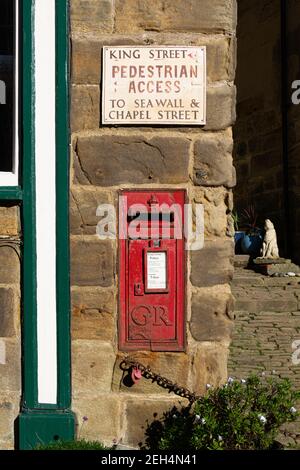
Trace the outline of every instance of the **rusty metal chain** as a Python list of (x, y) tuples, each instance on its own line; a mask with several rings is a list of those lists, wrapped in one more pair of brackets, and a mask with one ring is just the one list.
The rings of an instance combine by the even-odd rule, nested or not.
[(179, 396), (187, 399), (192, 404), (201, 397), (183, 387), (173, 382), (167, 378), (153, 372), (150, 367), (143, 364), (129, 357), (125, 357), (120, 364), (120, 368), (124, 371), (128, 371), (132, 368), (138, 368), (141, 372), (142, 376), (147, 379), (152, 380), (153, 384), (155, 382), (161, 387), (167, 389), (171, 392)]

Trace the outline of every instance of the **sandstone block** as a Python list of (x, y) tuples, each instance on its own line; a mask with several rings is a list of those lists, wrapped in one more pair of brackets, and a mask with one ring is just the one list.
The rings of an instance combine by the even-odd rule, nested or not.
[(115, 321), (113, 313), (115, 308), (114, 301), (114, 294), (112, 290), (94, 287), (92, 288), (73, 288), (71, 297), (72, 301), (72, 339), (98, 339), (104, 341), (113, 341), (115, 333)]
[(99, 86), (93, 85), (88, 85), (84, 86), (78, 85), (73, 85), (71, 89), (71, 109), (70, 113), (71, 123), (71, 130), (74, 132), (90, 129), (99, 128), (100, 122), (100, 91)]
[[(188, 387), (188, 379), (190, 363), (190, 359), (188, 355), (184, 353), (162, 353), (152, 352), (135, 352), (129, 355), (130, 357), (139, 362), (150, 367), (152, 371), (161, 375), (184, 387)], [(121, 355), (117, 357), (115, 364), (113, 378), (113, 391), (121, 391), (125, 393), (152, 394), (169, 394), (169, 391), (163, 388), (158, 386), (158, 384), (144, 378), (143, 378), (136, 384), (132, 385), (132, 382), (128, 378), (128, 373), (121, 370), (120, 364), (125, 355)]]
[(101, 55), (103, 46), (113, 46), (143, 44), (148, 44), (142, 36), (136, 37), (120, 35), (110, 35), (98, 37), (93, 35), (83, 37), (79, 36), (72, 37), (71, 77), (72, 83), (77, 84), (87, 84), (100, 85), (101, 81), (101, 71), (102, 67), (101, 60)]
[(69, 219), (70, 233), (74, 235), (82, 234), (83, 230), (83, 220), (79, 210), (79, 207), (77, 206), (77, 202), (74, 198), (72, 192), (70, 192), (69, 199)]
[(4, 393), (8, 392), (10, 393), (15, 392), (20, 394), (21, 386), (21, 346), (19, 340), (5, 339), (1, 339), (1, 343), (0, 347), (1, 353), (0, 369), (1, 385), (1, 392)]
[(2, 439), (6, 439), (10, 437), (11, 435), (11, 428), (13, 424), (13, 420), (12, 411), (13, 407), (11, 403), (8, 401), (2, 401), (1, 399), (0, 404), (0, 434)]
[(14, 449), (14, 442), (13, 435), (8, 441), (0, 440), (0, 449), (6, 451), (4, 450), (13, 451)]
[(236, 57), (236, 40), (233, 38), (218, 38), (216, 39), (211, 39), (205, 44), (207, 49), (207, 74), (208, 82), (219, 81), (224, 80), (233, 81), (235, 77)]
[[(126, 420), (127, 424), (124, 442), (126, 444), (133, 447), (138, 448), (138, 445), (144, 441), (147, 424), (151, 424), (155, 420), (160, 419), (163, 415), (163, 413), (169, 410), (174, 406), (181, 407), (178, 399), (170, 397), (170, 398), (164, 400), (160, 399), (130, 399), (127, 401), (126, 412)], [(182, 399), (181, 404), (187, 406), (187, 400)]]
[(81, 165), (75, 167), (75, 175), (78, 180), (82, 179), (82, 171), (91, 185), (110, 186), (129, 183), (167, 183), (171, 184), (188, 182), (189, 150), (190, 143), (187, 139), (179, 137), (170, 138), (166, 137), (154, 137), (150, 138), (139, 135), (127, 136), (103, 136), (82, 137), (78, 139), (77, 148), (77, 156)]
[(0, 337), (10, 337), (14, 336), (16, 331), (15, 328), (15, 323), (17, 311), (17, 294), (15, 290), (11, 288), (0, 287)]
[(7, 284), (18, 284), (20, 281), (20, 261), (17, 253), (14, 248), (6, 246), (0, 246), (0, 283)]
[(9, 449), (13, 449), (14, 441), (14, 421), (18, 414), (19, 396), (12, 396), (12, 394), (0, 394), (0, 434), (1, 438), (0, 443), (0, 450)]
[(20, 215), (18, 206), (8, 206), (4, 207), (0, 207), (0, 234), (6, 236), (18, 237), (20, 230)]
[(103, 46), (138, 45), (180, 45), (207, 46), (207, 74), (208, 82), (226, 80), (233, 81), (235, 72), (235, 56), (236, 42), (234, 38), (230, 37), (205, 37), (194, 34), (187, 35), (184, 33), (180, 34), (170, 33), (159, 34), (150, 32), (145, 34), (127, 35), (111, 35), (96, 37), (91, 35), (83, 37), (75, 35), (72, 39), (71, 76), (72, 83), (84, 85), (90, 84), (99, 86), (101, 82), (101, 54)]
[(146, 0), (116, 0), (116, 31), (124, 33), (127, 32), (135, 32), (143, 30), (147, 31), (179, 31), (216, 32), (231, 31), (235, 30), (236, 18), (236, 9), (235, 0), (203, 0), (200, 2), (196, 0), (188, 0), (184, 2), (180, 0), (158, 0), (154, 2), (149, 2)]
[(235, 184), (235, 171), (232, 162), (232, 138), (230, 132), (219, 134), (204, 134), (195, 142), (194, 151), (195, 155), (194, 168), (194, 182), (196, 185), (207, 186), (218, 186), (222, 185), (232, 188)]
[(71, 285), (108, 287), (113, 284), (114, 276), (114, 259), (112, 243), (107, 240), (89, 239), (90, 240), (74, 237), (71, 240)]
[(98, 340), (91, 340), (87, 341), (83, 340), (74, 340), (72, 343), (72, 360), (73, 394), (75, 398), (84, 397), (88, 402), (92, 397), (96, 397), (102, 392), (110, 392), (115, 356), (112, 345), (106, 342), (101, 342)]
[(74, 186), (71, 190), (70, 203), (70, 227), (71, 233), (75, 235), (82, 234), (92, 235), (96, 234), (96, 227), (101, 218), (96, 215), (98, 206), (104, 204), (109, 204), (111, 201), (109, 193), (107, 193), (97, 188), (87, 188), (87, 186), (82, 187), (78, 186)]
[(225, 129), (233, 125), (235, 121), (236, 117), (235, 105), (236, 103), (236, 89), (234, 86), (222, 85), (220, 86), (208, 87), (207, 92), (207, 122), (203, 129), (208, 130), (212, 130), (212, 131)]
[(203, 287), (207, 287), (219, 284), (224, 284), (229, 283), (233, 275), (233, 262), (234, 256), (232, 239), (221, 238), (216, 240), (206, 241), (203, 249), (191, 252), (191, 281), (194, 286)]
[(232, 332), (233, 324), (232, 320), (234, 307), (234, 300), (231, 294), (227, 293), (214, 294), (202, 292), (193, 295), (192, 302), (192, 314), (190, 324), (190, 328), (193, 338), (199, 341), (216, 341), (229, 340)]
[[(72, 410), (76, 413), (78, 422), (77, 435), (80, 435), (80, 438), (88, 440), (97, 440), (108, 446), (112, 446), (114, 440), (119, 441), (122, 436), (122, 424), (124, 413), (122, 400), (116, 395), (102, 395), (100, 394), (91, 400), (86, 398), (85, 396), (74, 398), (72, 402)], [(88, 417), (88, 421), (83, 422), (83, 417)]]
[(71, 0), (70, 7), (71, 8), (70, 13), (72, 31), (89, 32), (112, 32), (113, 28), (113, 0)]
[(212, 343), (204, 343), (198, 345), (193, 361), (192, 375), (193, 391), (198, 394), (205, 394), (206, 390), (206, 385), (209, 384), (215, 387), (219, 386), (227, 380), (227, 370), (228, 348), (222, 344)]
[(228, 191), (223, 187), (209, 188), (200, 188), (195, 188), (194, 193), (194, 202), (197, 204), (203, 204), (204, 209), (205, 236), (216, 236), (225, 237), (227, 232), (228, 218), (227, 214), (228, 208), (227, 204), (228, 196)]
[(74, 37), (71, 39), (72, 43), (71, 66), (71, 80), (73, 84), (78, 84), (85, 85), (90, 84), (99, 86), (101, 79), (101, 54), (102, 42), (97, 38), (92, 36), (88, 38)]

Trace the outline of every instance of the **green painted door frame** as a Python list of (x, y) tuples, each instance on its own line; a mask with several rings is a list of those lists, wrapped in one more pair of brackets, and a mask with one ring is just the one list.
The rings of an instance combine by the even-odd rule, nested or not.
[(46, 443), (58, 439), (74, 439), (75, 420), (71, 410), (70, 306), (69, 257), (69, 233), (68, 229), (69, 211), (69, 95), (69, 30), (68, 17), (69, 9), (68, 0), (56, 0), (56, 176), (56, 250), (58, 254), (56, 261), (57, 323), (57, 404), (40, 404), (38, 400), (37, 327), (36, 231), (35, 156), (35, 110), (34, 57), (34, 0), (20, 0), (20, 51), (20, 80), (22, 93), (21, 116), (21, 126), (22, 132), (21, 145), (22, 167), (21, 188), (13, 188), (5, 194), (8, 199), (8, 193), (12, 194), (11, 200), (22, 200), (22, 220), (24, 244), (23, 248), (22, 311), (22, 395), (21, 411), (18, 420), (17, 446), (21, 449), (31, 449), (38, 443)]

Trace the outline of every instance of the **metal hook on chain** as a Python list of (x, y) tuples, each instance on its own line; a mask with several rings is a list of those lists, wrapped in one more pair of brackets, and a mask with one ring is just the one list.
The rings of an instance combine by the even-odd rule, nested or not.
[(143, 364), (129, 357), (125, 357), (120, 364), (120, 368), (124, 371), (129, 371), (131, 368), (131, 378), (134, 384), (138, 383), (142, 376), (147, 379), (151, 379), (153, 383), (155, 382), (163, 388), (167, 389), (175, 394), (187, 399), (191, 404), (195, 402), (200, 397), (186, 388), (182, 387), (168, 379), (167, 378), (153, 372), (150, 367)]

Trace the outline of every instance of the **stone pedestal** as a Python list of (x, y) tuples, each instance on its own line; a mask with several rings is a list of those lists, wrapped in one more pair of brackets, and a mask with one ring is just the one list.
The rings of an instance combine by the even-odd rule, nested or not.
[(290, 259), (280, 258), (273, 259), (271, 258), (257, 258), (253, 261), (256, 266), (258, 271), (266, 275), (272, 276), (277, 274), (282, 276), (287, 275), (291, 275), (291, 276), (300, 274), (300, 267), (292, 262)]

